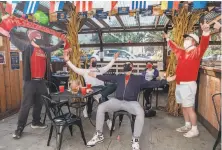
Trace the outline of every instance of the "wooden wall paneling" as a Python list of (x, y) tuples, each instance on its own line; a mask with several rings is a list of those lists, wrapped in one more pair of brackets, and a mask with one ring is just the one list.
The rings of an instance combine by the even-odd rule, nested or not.
[(0, 77), (1, 75), (0, 84), (0, 113), (2, 113), (6, 111), (7, 104), (6, 103), (5, 89), (5, 85), (4, 74), (3, 66), (4, 65), (0, 64)]
[(6, 99), (5, 100), (7, 104), (7, 110), (11, 110), (12, 108), (12, 101), (11, 103), (12, 96), (11, 91), (10, 76), (10, 53), (9, 55), (8, 51), (10, 47), (9, 44), (10, 44), (8, 39), (6, 38), (3, 39), (5, 40), (4, 43), (6, 43), (5, 52), (6, 50), (6, 64), (4, 68), (4, 77), (6, 90), (5, 91), (6, 95)]

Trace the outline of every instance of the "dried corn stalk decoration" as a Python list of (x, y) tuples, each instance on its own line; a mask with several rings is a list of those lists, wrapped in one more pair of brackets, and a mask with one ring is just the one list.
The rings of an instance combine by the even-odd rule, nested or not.
[[(81, 68), (81, 64), (80, 60), (81, 56), (85, 55), (83, 51), (80, 50), (80, 45), (78, 41), (78, 34), (80, 26), (80, 25), (82, 18), (76, 13), (76, 9), (75, 6), (71, 6), (73, 7), (72, 11), (69, 12), (70, 19), (67, 25), (67, 29), (68, 33), (67, 34), (67, 38), (69, 42), (70, 46), (72, 49), (70, 56), (70, 60), (73, 64), (79, 68)], [(80, 80), (83, 86), (83, 81), (82, 77), (71, 70), (70, 71), (70, 76), (69, 81), (78, 80)]]
[[(173, 41), (179, 46), (183, 46), (183, 44), (184, 38), (183, 40), (183, 35), (194, 31), (194, 26), (197, 22), (203, 13), (203, 11), (190, 12), (189, 13), (187, 8), (184, 7), (179, 10), (178, 14), (173, 13), (172, 15), (173, 31), (172, 29)], [(166, 108), (167, 112), (172, 115), (175, 116), (182, 114), (181, 106), (176, 103), (175, 92), (176, 84), (175, 80), (174, 82), (171, 82), (169, 86), (168, 98), (168, 102)], [(176, 74), (175, 73), (177, 60), (175, 54), (171, 51), (169, 64), (167, 68), (167, 73), (166, 71), (167, 76)]]

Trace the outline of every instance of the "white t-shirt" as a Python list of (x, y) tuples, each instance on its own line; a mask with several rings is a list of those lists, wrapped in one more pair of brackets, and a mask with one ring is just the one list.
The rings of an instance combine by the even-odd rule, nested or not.
[(149, 81), (153, 80), (154, 74), (154, 69), (151, 70), (147, 69), (146, 71), (145, 78), (148, 82)]

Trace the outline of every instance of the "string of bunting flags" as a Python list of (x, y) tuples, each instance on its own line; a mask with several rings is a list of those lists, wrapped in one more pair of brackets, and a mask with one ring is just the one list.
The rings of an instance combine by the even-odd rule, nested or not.
[[(183, 2), (179, 1), (122, 1), (73, 1), (72, 3), (76, 8), (76, 12), (78, 12), (81, 17), (86, 18), (90, 18), (105, 19), (109, 16), (120, 14), (118, 15), (124, 15), (135, 16), (138, 12), (142, 16), (160, 16), (164, 14), (169, 15), (174, 11), (179, 10), (184, 4)], [(67, 13), (63, 11), (64, 6), (66, 2), (64, 1), (49, 1), (49, 12), (42, 12), (37, 9), (39, 9), (40, 1), (26, 1), (23, 12), (23, 16), (29, 19), (34, 21), (39, 22), (38, 18), (45, 17), (43, 25), (47, 25), (47, 19), (50, 22), (62, 21), (66, 21), (68, 17)], [(187, 6), (189, 11), (193, 11), (201, 9), (205, 9), (208, 7), (209, 10), (217, 12), (221, 12), (221, 6), (215, 6), (209, 7), (209, 4), (214, 2), (200, 1), (188, 1)], [(7, 1), (6, 3), (5, 10), (7, 13), (12, 14), (16, 11), (16, 6), (20, 1)], [(37, 16), (37, 18), (33, 17)], [(48, 17), (48, 19), (45, 18)]]

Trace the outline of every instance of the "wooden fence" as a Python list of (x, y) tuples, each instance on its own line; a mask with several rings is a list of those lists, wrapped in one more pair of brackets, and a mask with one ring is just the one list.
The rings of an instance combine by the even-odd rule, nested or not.
[[(5, 54), (6, 63), (4, 64), (0, 64), (0, 118), (1, 118), (10, 114), (13, 112), (15, 112), (19, 109), (22, 97), (22, 89), (23, 85), (22, 74), (23, 66), (21, 61), (19, 59), (19, 63), (20, 69), (14, 70), (11, 69), (11, 61), (10, 52), (12, 52), (10, 48), (10, 43), (8, 39), (8, 38), (3, 37), (3, 46), (0, 47), (0, 52), (4, 52)], [(14, 50), (12, 51), (14, 52), (18, 52), (20, 51)]]

